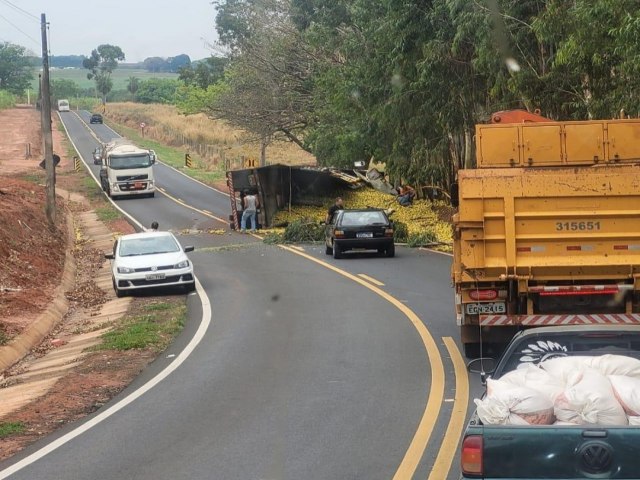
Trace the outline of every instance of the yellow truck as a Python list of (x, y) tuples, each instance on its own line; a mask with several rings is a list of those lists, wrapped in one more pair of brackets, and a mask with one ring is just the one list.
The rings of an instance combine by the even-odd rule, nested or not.
[(617, 325), (640, 324), (640, 119), (626, 119), (556, 122), (524, 111), (494, 113), (491, 124), (476, 125), (476, 168), (459, 170), (456, 197), (452, 199), (459, 209), (454, 218), (454, 259), (452, 268), (456, 315), (466, 356), (471, 358), (480, 355), (480, 345), (489, 350), (498, 349), (509, 341), (517, 331), (527, 327), (565, 325)]

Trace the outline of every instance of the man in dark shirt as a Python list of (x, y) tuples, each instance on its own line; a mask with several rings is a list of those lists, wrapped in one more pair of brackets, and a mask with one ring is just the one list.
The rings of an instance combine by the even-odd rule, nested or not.
[(330, 207), (329, 207), (327, 215), (325, 222), (328, 224), (332, 223), (333, 219), (335, 215), (338, 210), (343, 210), (344, 208), (343, 204), (343, 200), (341, 197), (337, 197), (335, 201), (335, 204)]

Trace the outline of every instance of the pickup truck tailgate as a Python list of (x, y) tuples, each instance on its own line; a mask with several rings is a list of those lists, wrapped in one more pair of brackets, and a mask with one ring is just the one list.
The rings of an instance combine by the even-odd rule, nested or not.
[(545, 478), (552, 479), (582, 479), (591, 478), (640, 479), (640, 427), (606, 427), (538, 426), (483, 426), (483, 459), (485, 479), (521, 479)]

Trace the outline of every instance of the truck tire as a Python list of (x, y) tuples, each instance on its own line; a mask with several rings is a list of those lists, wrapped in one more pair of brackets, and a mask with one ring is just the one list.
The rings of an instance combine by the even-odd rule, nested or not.
[(463, 346), (464, 350), (464, 354), (467, 359), (475, 359), (480, 357), (480, 344), (478, 343), (464, 343)]

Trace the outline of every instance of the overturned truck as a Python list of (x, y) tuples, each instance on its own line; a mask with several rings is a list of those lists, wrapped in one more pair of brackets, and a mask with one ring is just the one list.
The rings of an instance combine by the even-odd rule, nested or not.
[(277, 211), (293, 205), (322, 205), (321, 199), (335, 194), (347, 188), (359, 188), (365, 185), (362, 179), (355, 175), (353, 171), (323, 168), (301, 167), (282, 165), (271, 165), (264, 167), (227, 171), (227, 185), (229, 189), (232, 213), (229, 217), (231, 228), (239, 229), (239, 222), (238, 213), (241, 209), (241, 200), (244, 194), (248, 192), (257, 193), (261, 206), (258, 216), (258, 223), (265, 228), (273, 225), (273, 220)]

